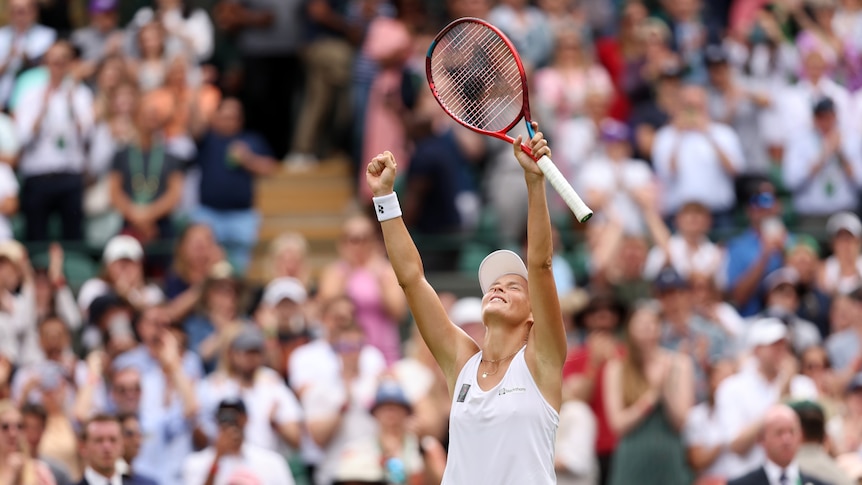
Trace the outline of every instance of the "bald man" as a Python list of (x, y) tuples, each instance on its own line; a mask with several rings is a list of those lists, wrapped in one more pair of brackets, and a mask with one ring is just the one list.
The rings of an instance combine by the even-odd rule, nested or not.
[(760, 467), (740, 478), (730, 481), (727, 485), (832, 485), (832, 484), (815, 479), (800, 473), (796, 457), (802, 443), (802, 431), (800, 421), (797, 413), (787, 406), (782, 404), (770, 408), (764, 417), (760, 443), (766, 455), (765, 463)]

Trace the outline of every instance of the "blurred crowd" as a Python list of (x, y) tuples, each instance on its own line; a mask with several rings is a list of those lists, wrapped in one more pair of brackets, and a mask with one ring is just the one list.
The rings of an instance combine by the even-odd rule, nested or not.
[[(1, 0), (0, 5), (0, 385), (0, 484), (130, 483), (135, 485), (438, 484), (446, 461), (449, 388), (414, 326), (367, 205), (362, 162), (387, 149), (397, 156), (404, 218), (420, 246), (428, 272), (475, 269), (475, 257), (501, 247), (523, 250), (527, 206), (523, 175), (506, 144), (473, 134), (446, 117), (424, 84), (425, 50), (445, 21), (464, 16), (486, 18), (512, 38), (528, 71), (533, 112), (553, 146), (556, 163), (597, 214), (587, 225), (576, 225), (560, 200), (551, 195), (558, 251), (553, 262), (569, 343), (555, 465), (561, 485), (719, 485), (759, 471), (775, 483), (857, 483), (862, 477), (862, 226), (859, 218), (862, 151), (862, 0), (488, 0), (127, 0)], [(319, 271), (311, 265), (309, 243), (299, 232), (267, 240), (266, 283), (258, 288), (246, 279), (262, 222), (254, 207), (256, 177), (305, 172), (335, 156), (352, 160), (358, 209), (344, 218), (335, 258)], [(480, 295), (441, 294), (453, 321), (481, 345), (484, 332)], [(81, 246), (98, 253), (98, 273), (76, 280)], [(489, 466), (506, 466), (502, 457), (489, 457)]]

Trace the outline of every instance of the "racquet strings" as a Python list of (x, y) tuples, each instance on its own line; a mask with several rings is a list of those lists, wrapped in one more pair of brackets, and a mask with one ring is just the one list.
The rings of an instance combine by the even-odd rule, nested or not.
[(522, 77), (515, 55), (503, 39), (493, 30), (479, 23), (463, 22), (452, 28), (439, 39), (432, 53), (430, 61), (431, 79), (440, 103), (458, 120), (477, 129), (495, 132), (506, 131), (521, 118), (523, 103), (523, 90)]

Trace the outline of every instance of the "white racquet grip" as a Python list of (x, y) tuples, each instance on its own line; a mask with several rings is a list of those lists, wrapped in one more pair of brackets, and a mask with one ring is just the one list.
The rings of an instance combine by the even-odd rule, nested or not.
[(400, 206), (396, 193), (394, 192), (384, 196), (373, 197), (373, 202), (377, 216), (379, 222), (397, 218), (402, 216), (402, 212)]
[(537, 161), (538, 165), (551, 185), (560, 195), (575, 215), (579, 222), (583, 223), (592, 217), (593, 212), (583, 201), (574, 189), (568, 182), (552, 161), (548, 156), (544, 156)]

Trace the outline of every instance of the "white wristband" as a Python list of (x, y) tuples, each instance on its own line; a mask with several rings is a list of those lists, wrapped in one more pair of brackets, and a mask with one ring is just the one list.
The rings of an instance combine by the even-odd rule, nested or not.
[(380, 222), (400, 217), (402, 216), (402, 212), (400, 206), (396, 193), (393, 192), (387, 195), (378, 197), (373, 197), (374, 206), (377, 217)]

